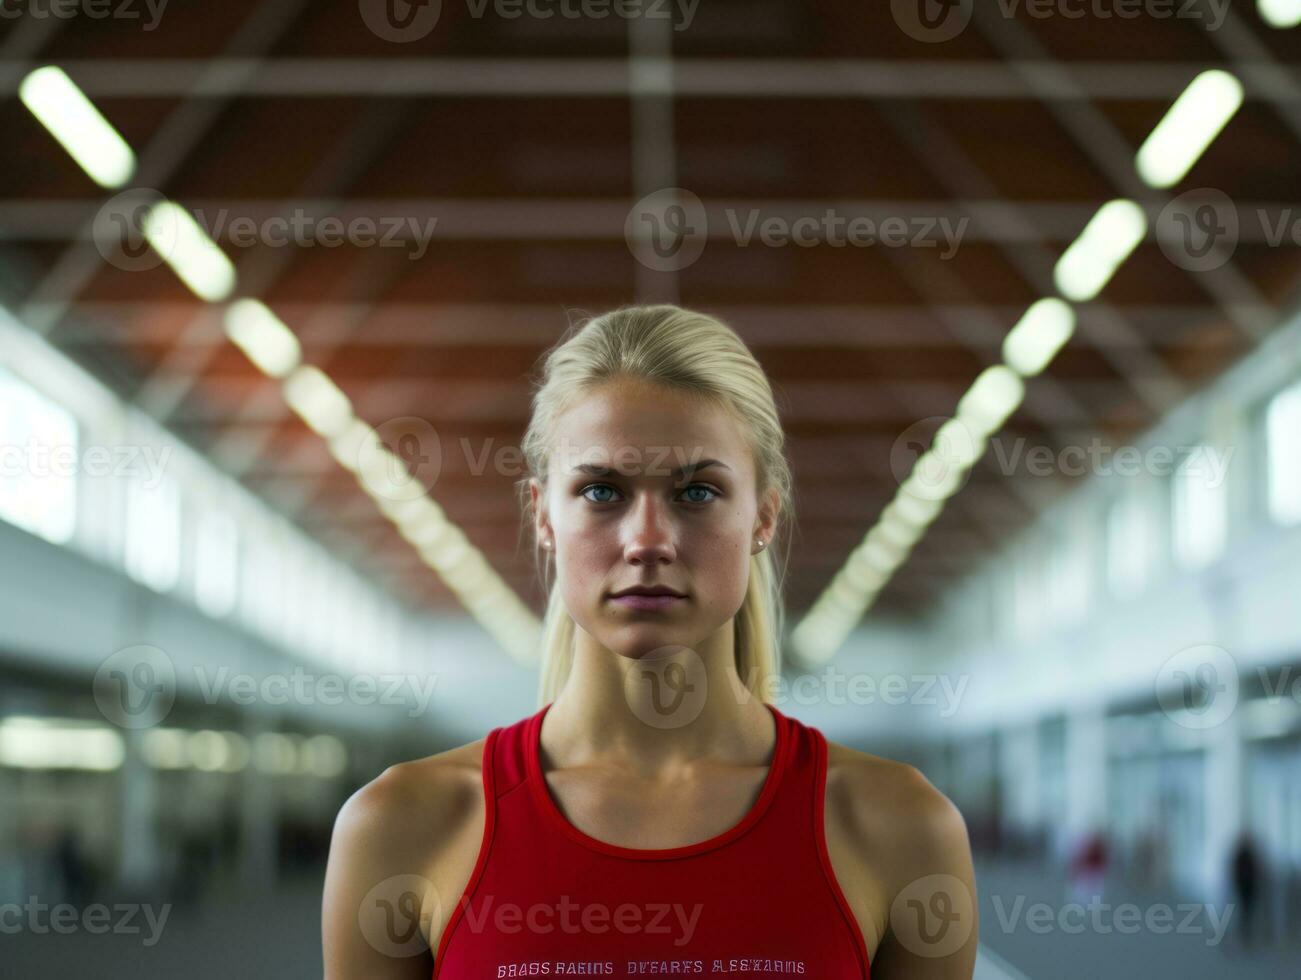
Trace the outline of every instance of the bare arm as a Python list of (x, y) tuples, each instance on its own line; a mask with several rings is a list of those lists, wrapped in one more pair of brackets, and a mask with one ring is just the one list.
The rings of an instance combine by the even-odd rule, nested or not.
[(911, 766), (901, 798), (910, 817), (900, 822), (896, 847), (889, 860), (890, 902), (888, 925), (872, 965), (873, 980), (972, 980), (979, 938), (978, 908), (974, 871), (966, 825), (958, 808)]
[(325, 980), (414, 980), (431, 975), (433, 962), (428, 947), (428, 912), (432, 909), (421, 869), (409, 842), (394, 830), (394, 811), (400, 808), (401, 789), (389, 771), (355, 793), (340, 810), (334, 826), (326, 874), (322, 914), (322, 931)]
[(483, 804), (475, 744), (424, 760), (394, 766), (351, 796), (338, 813), (332, 836), (322, 904), (324, 980), (428, 980), (434, 968), (433, 953), (472, 870), (482, 832)]

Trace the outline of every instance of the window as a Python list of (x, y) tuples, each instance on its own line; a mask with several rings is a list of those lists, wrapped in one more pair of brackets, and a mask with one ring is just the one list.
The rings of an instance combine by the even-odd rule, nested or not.
[(195, 599), (201, 610), (213, 617), (221, 617), (230, 613), (235, 607), (238, 594), (238, 540), (236, 523), (229, 514), (210, 510), (200, 516), (196, 527), (195, 576)]
[(1114, 596), (1123, 597), (1137, 593), (1147, 584), (1153, 567), (1156, 548), (1153, 530), (1156, 518), (1150, 490), (1146, 485), (1124, 489), (1112, 500), (1107, 516), (1106, 530), (1107, 542), (1107, 574), (1108, 586)]
[(1301, 521), (1301, 381), (1277, 394), (1270, 402), (1266, 414), (1266, 456), (1268, 471), (1267, 481), (1269, 511), (1273, 519), (1283, 524), (1294, 524)]
[(1040, 545), (1035, 539), (1025, 541), (1017, 551), (1014, 561), (1014, 618), (1016, 631), (1023, 636), (1033, 632), (1038, 625), (1043, 603), (1042, 558)]
[(0, 370), (0, 518), (57, 544), (71, 541), (76, 526), (78, 437), (77, 425), (72, 415), (56, 403), (8, 372)]
[(166, 592), (175, 587), (179, 577), (181, 526), (181, 503), (179, 489), (173, 479), (166, 477), (157, 480), (137, 474), (129, 483), (127, 498), (127, 527), (125, 565), (128, 575), (158, 592)]
[(1064, 518), (1067, 529), (1054, 535), (1049, 560), (1049, 601), (1055, 617), (1061, 617), (1068, 621), (1075, 621), (1085, 612), (1089, 599), (1089, 556), (1086, 550), (1087, 537), (1076, 530), (1079, 525), (1079, 516), (1071, 514)]
[(1183, 458), (1176, 469), (1172, 482), (1172, 526), (1175, 559), (1186, 568), (1199, 568), (1206, 565), (1221, 553), (1224, 547), (1226, 530), (1226, 490), (1223, 471), (1215, 464), (1215, 447), (1203, 445), (1196, 447)]

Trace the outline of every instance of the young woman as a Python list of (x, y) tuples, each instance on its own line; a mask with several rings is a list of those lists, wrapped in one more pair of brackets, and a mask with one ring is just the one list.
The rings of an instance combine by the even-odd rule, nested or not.
[(470, 744), (389, 768), (345, 802), (334, 829), (322, 907), (326, 980), (489, 980), (528, 976), (728, 975), (753, 979), (800, 973), (811, 980), (971, 980), (977, 947), (975, 884), (966, 829), (959, 811), (914, 768), (837, 745), (768, 702), (777, 671), (783, 607), (772, 542), (790, 513), (791, 480), (771, 388), (759, 364), (733, 330), (712, 317), (668, 305), (618, 309), (577, 326), (548, 354), (523, 446), (530, 476), (520, 483), (522, 502), (552, 585), (544, 624), (540, 711)]

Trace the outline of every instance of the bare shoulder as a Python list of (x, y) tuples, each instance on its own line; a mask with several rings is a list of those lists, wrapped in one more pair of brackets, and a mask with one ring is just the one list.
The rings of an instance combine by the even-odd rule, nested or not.
[(482, 756), (486, 739), (479, 740), (422, 758), (393, 765), (356, 791), (341, 808), (336, 825), (336, 833), (341, 824), (382, 822), (393, 830), (420, 827), (431, 837), (437, 832), (454, 829), (460, 822), (483, 809)]
[[(824, 824), (833, 868), (860, 923), (873, 963), (873, 977), (906, 976), (914, 966), (924, 962), (934, 977), (969, 978), (974, 967), (976, 936), (975, 884), (967, 828), (959, 810), (917, 767), (828, 742), (827, 777)], [(940, 908), (927, 903), (937, 888), (944, 891), (943, 906), (957, 909), (966, 925), (948, 935), (956, 944), (952, 953), (934, 959), (934, 948), (918, 953), (919, 936), (933, 936), (924, 927), (918, 934), (900, 913), (901, 908)], [(910, 899), (920, 900), (924, 905), (915, 907)]]
[[(445, 926), (472, 873), (479, 853), (486, 813), (482, 781), (482, 756), (486, 738), (436, 754), (392, 766), (353, 793), (340, 809), (333, 828), (322, 907), (323, 947), (327, 979), (365, 975), (380, 978), (428, 977), (432, 959)], [(389, 929), (370, 936), (364, 926), (364, 911), (372, 905), (402, 912), (410, 917), (412, 934), (401, 955), (393, 946)]]
[(857, 750), (828, 741), (827, 792), (828, 811), (833, 810), (847, 821), (847, 827), (868, 842), (898, 846), (910, 843), (932, 846), (947, 838), (967, 839), (965, 823), (958, 808), (914, 766)]

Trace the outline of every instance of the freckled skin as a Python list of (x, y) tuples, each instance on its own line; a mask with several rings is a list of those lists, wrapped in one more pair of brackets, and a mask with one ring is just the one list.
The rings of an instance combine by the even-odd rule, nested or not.
[[(563, 449), (553, 460), (545, 499), (533, 480), (532, 491), (540, 513), (540, 535), (555, 541), (556, 585), (576, 623), (602, 646), (624, 657), (636, 658), (670, 644), (699, 650), (712, 644), (743, 604), (755, 538), (771, 541), (776, 519), (777, 494), (770, 490), (765, 508), (757, 498), (755, 467), (742, 424), (718, 404), (642, 381), (620, 379), (592, 391), (558, 419), (553, 444)], [(607, 599), (608, 593), (646, 582), (665, 584), (688, 597), (662, 613), (627, 609)], [(670, 472), (685, 464), (715, 458), (727, 466), (707, 466), (680, 480)], [(614, 472), (601, 476), (571, 470), (584, 461), (610, 467)]]

